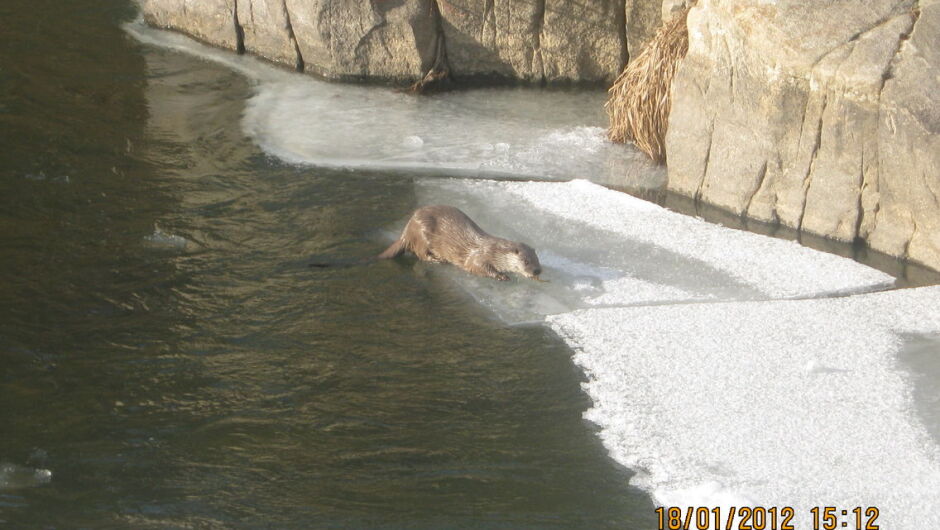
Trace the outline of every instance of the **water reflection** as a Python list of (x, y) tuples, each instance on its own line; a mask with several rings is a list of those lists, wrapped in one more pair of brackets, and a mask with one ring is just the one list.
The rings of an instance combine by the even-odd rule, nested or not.
[[(403, 217), (416, 203), (412, 175), (296, 169), (271, 162), (242, 136), (239, 120), (250, 86), (226, 68), (132, 43), (116, 27), (128, 7), (117, 0), (105, 6), (78, 1), (66, 7), (7, 2), (0, 10), (0, 31), (14, 43), (0, 51), (3, 67), (0, 168), (0, 236), (2, 240), (0, 298), (0, 460), (24, 469), (50, 469), (52, 481), (0, 494), (0, 519), (14, 526), (253, 527), (443, 527), (470, 526), (651, 527), (652, 508), (645, 495), (628, 487), (629, 473), (614, 466), (581, 416), (588, 405), (566, 347), (542, 328), (506, 329), (447, 280), (419, 275), (407, 261), (311, 272), (304, 263), (313, 254), (366, 255), (382, 244), (373, 231)], [(51, 37), (43, 41), (25, 29), (38, 26)]]

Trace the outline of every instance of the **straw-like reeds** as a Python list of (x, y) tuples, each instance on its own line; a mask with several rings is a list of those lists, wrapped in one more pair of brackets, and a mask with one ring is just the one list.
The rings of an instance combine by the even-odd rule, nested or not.
[(637, 56), (631, 60), (610, 89), (608, 101), (605, 105), (610, 121), (608, 136), (610, 140), (622, 143), (630, 141), (657, 162), (665, 162), (665, 138), (671, 104), (670, 97), (670, 86), (679, 63), (688, 50), (688, 36), (686, 22), (688, 11), (687, 7), (665, 22)]

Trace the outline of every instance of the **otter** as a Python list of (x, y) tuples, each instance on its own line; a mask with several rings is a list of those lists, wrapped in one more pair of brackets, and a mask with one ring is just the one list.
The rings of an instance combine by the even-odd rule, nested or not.
[(473, 274), (506, 282), (509, 278), (508, 273), (514, 273), (540, 281), (541, 268), (539, 260), (534, 250), (526, 244), (495, 237), (485, 232), (461, 210), (452, 206), (435, 205), (421, 207), (414, 212), (399, 238), (376, 258), (381, 259), (392, 259), (407, 251), (416, 255), (418, 259), (431, 262), (453, 264)]

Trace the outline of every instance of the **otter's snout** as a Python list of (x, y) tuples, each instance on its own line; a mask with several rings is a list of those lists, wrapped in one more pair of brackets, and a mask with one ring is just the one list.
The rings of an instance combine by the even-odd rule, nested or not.
[(535, 280), (539, 282), (548, 282), (548, 280), (544, 280), (540, 278), (540, 273), (541, 275), (542, 271), (541, 267), (536, 266), (538, 267), (533, 268), (531, 273), (527, 275), (530, 278)]

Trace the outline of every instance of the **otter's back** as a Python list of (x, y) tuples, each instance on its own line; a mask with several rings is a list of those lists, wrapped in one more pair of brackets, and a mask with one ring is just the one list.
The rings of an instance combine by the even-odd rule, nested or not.
[[(491, 237), (463, 212), (457, 208), (445, 205), (424, 206), (416, 210), (406, 229), (405, 237), (414, 244), (411, 251), (432, 260), (456, 263), (464, 261), (471, 248), (478, 248), (483, 240)], [(429, 248), (434, 250), (433, 255), (428, 252)]]

